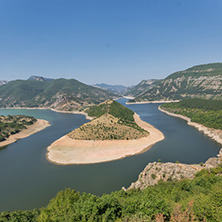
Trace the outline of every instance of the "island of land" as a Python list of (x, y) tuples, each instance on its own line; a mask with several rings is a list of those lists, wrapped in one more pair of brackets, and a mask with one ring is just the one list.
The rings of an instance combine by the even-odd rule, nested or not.
[(87, 164), (111, 161), (119, 159), (146, 151), (152, 145), (164, 139), (164, 135), (160, 131), (149, 124), (141, 120), (138, 114), (135, 113), (117, 102), (112, 100), (108, 100), (96, 106), (91, 107), (84, 111), (90, 116), (96, 117), (90, 122), (85, 124), (59, 139), (53, 143), (48, 148), (47, 159), (51, 162), (58, 164)]
[(44, 129), (50, 125), (48, 121), (41, 119), (37, 119), (33, 117), (29, 116), (21, 115), (17, 115), (13, 116), (10, 115), (6, 116), (0, 116), (0, 147), (3, 147), (15, 142), (19, 139), (21, 139), (29, 136)]

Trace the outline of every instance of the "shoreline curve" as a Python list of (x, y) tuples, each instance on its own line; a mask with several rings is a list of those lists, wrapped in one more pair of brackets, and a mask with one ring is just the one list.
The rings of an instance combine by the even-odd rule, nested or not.
[(134, 102), (126, 102), (127, 105), (139, 104), (143, 104), (158, 103), (169, 103), (174, 102), (178, 102), (181, 100), (156, 100), (152, 101), (148, 101)]
[(17, 141), (17, 140), (25, 138), (46, 128), (51, 125), (50, 124), (49, 121), (41, 119), (37, 119), (37, 120), (33, 125), (29, 126), (25, 129), (21, 131), (20, 132), (10, 136), (4, 141), (0, 142), (0, 147), (8, 146), (9, 145)]
[(92, 164), (112, 161), (121, 159), (130, 156), (136, 155), (146, 151), (153, 145), (158, 142), (164, 139), (164, 134), (148, 123), (140, 119), (139, 115), (135, 113), (134, 118), (137, 124), (142, 128), (146, 130), (150, 133), (149, 136), (145, 137), (135, 140), (96, 140), (78, 140), (72, 139), (66, 135), (62, 137), (54, 142), (47, 148), (47, 152), (46, 156), (48, 161), (55, 164), (61, 165), (88, 164)]
[(167, 114), (168, 115), (175, 117), (180, 118), (188, 122), (187, 123), (187, 124), (194, 127), (201, 132), (202, 132), (207, 136), (217, 142), (217, 143), (222, 144), (222, 130), (211, 128), (205, 126), (201, 124), (194, 122), (192, 122), (190, 118), (182, 115), (181, 114), (177, 114), (169, 112), (160, 108), (160, 106), (157, 108), (162, 112)]

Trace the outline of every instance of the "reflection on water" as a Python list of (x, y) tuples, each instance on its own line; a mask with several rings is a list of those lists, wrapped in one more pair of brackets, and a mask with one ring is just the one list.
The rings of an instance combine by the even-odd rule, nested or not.
[[(88, 121), (83, 115), (78, 115), (59, 113), (48, 110), (0, 110), (0, 115), (13, 115), (18, 114), (31, 115), (35, 117), (50, 120), (51, 126), (42, 131), (8, 146), (0, 149), (0, 173), (1, 177), (0, 188), (0, 211), (23, 209), (24, 210), (36, 208), (46, 205), (51, 198), (55, 196), (58, 191), (69, 187), (82, 192), (88, 192), (99, 195), (121, 189), (123, 186), (128, 187), (131, 183), (137, 179), (138, 175), (148, 163), (160, 159), (164, 162), (169, 161), (173, 162), (178, 161), (185, 163), (198, 163), (206, 161), (209, 157), (216, 156), (219, 151), (219, 145), (202, 134), (192, 127), (188, 126), (184, 120), (172, 117), (160, 112), (157, 108), (159, 104), (142, 104), (138, 105), (125, 105), (139, 114), (141, 119), (150, 123), (163, 132), (165, 136), (165, 140), (158, 143), (145, 153), (120, 160), (100, 164), (82, 165), (71, 165), (65, 166), (55, 165), (47, 161), (45, 157), (46, 153), (46, 149), (52, 142)], [(117, 100), (123, 104), (127, 101), (126, 99)]]

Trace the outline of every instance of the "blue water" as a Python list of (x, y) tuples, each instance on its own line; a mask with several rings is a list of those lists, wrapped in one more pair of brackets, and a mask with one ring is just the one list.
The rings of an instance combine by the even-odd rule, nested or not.
[[(0, 110), (0, 115), (12, 115), (19, 114), (30, 115), (39, 118), (45, 119), (50, 121), (51, 126), (42, 131), (8, 146), (0, 149), (0, 211), (17, 210), (26, 210), (46, 206), (49, 200), (55, 196), (58, 191), (67, 188), (71, 188), (83, 192), (88, 192), (99, 195), (121, 189), (123, 186), (128, 187), (132, 182), (136, 180), (139, 174), (149, 162), (157, 161), (159, 158), (164, 162), (170, 161), (172, 162), (179, 161), (183, 163), (198, 163), (206, 161), (210, 157), (216, 156), (219, 151), (220, 147), (217, 143), (205, 136), (194, 128), (187, 125), (184, 120), (166, 115), (158, 110), (158, 104), (139, 104), (135, 105), (126, 105), (126, 106), (139, 114), (141, 119), (148, 122), (163, 132), (166, 139), (154, 145), (145, 153), (120, 160), (99, 164), (62, 166), (53, 164), (46, 160), (46, 149), (52, 142), (88, 121), (84, 116), (71, 114), (59, 113), (48, 110)], [(125, 105), (125, 99), (119, 99), (119, 102)]]

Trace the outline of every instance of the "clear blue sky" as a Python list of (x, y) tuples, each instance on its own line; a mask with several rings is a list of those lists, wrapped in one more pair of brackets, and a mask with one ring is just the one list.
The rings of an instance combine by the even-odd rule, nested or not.
[(26, 79), (31, 75), (39, 75), (54, 78), (74, 78), (87, 84), (100, 83), (132, 85), (137, 83), (144, 79), (159, 78), (164, 78), (171, 73), (188, 68), (195, 65), (214, 62), (222, 62), (222, 0), (217, 0), (0, 0), (0, 79), (8, 80), (19, 79)]

